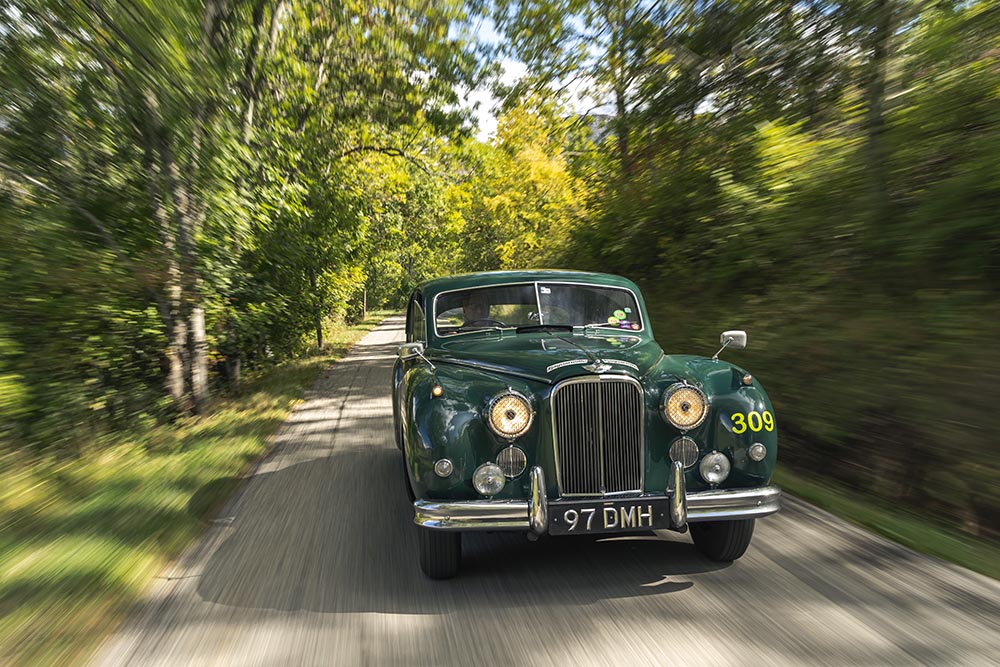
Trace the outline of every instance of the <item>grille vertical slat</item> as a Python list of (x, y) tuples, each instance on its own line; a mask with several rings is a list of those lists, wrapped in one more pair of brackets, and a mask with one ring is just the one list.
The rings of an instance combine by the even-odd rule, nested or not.
[(552, 396), (554, 432), (560, 490), (563, 495), (598, 495), (642, 491), (643, 454), (642, 431), (643, 408), (641, 388), (631, 380), (605, 376), (599, 379), (571, 380), (556, 387)]

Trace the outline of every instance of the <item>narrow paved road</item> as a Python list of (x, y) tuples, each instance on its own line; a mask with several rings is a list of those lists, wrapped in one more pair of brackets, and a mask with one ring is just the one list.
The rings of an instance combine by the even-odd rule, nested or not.
[(928, 559), (868, 534), (800, 502), (789, 501), (782, 513), (759, 522), (754, 542), (745, 558), (727, 567), (709, 563), (697, 556), (687, 537), (671, 534), (609, 539), (565, 538), (529, 543), (521, 534), (481, 534), (466, 539), (464, 569), (457, 580), (434, 583), (422, 577), (415, 560), (416, 536), (400, 479), (399, 455), (391, 438), (390, 371), (403, 321), (394, 317), (366, 337), (350, 354), (328, 371), (280, 431), (276, 448), (192, 551), (159, 581), (149, 601), (95, 659), (99, 665), (609, 665), (1000, 664), (1000, 585), (995, 581)]

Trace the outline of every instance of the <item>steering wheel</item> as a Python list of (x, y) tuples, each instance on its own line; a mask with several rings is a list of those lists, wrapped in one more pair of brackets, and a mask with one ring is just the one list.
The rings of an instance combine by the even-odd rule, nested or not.
[(510, 326), (501, 321), (493, 319), (485, 319), (477, 319), (465, 322), (462, 324), (462, 328), (486, 325), (505, 327)]

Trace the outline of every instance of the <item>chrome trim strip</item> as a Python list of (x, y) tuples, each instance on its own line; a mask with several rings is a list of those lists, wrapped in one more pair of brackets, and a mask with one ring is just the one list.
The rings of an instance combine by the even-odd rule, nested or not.
[(548, 529), (548, 516), (546, 490), (544, 473), (541, 467), (535, 466), (531, 470), (530, 477), (531, 487), (529, 503), (529, 524), (532, 531), (538, 535), (544, 535)]
[(707, 521), (755, 518), (769, 515), (779, 511), (781, 504), (780, 500), (782, 492), (780, 487), (770, 486), (745, 489), (715, 490), (687, 494), (688, 523)]
[[(536, 465), (532, 470), (532, 501), (440, 501), (417, 500), (414, 504), (414, 523), (423, 527), (442, 530), (531, 530), (539, 534), (547, 532), (548, 521), (547, 502), (544, 490), (544, 472)], [(758, 518), (778, 512), (780, 508), (781, 489), (775, 485), (745, 489), (719, 490), (689, 493), (684, 494), (687, 511), (687, 524), (708, 521)], [(663, 497), (658, 494), (646, 494), (638, 498)]]
[[(540, 297), (539, 284), (537, 280), (536, 280), (533, 285), (536, 298), (536, 302), (539, 324), (540, 325), (544, 325), (542, 313), (540, 306)], [(435, 306), (436, 304), (436, 297), (435, 299)]]
[[(601, 495), (570, 493), (565, 493), (563, 489), (557, 430), (558, 425), (555, 396), (560, 390), (569, 385), (581, 383), (624, 382), (631, 383), (638, 390), (641, 405), (645, 399), (642, 384), (630, 375), (614, 375), (598, 375), (578, 376), (566, 379), (556, 384), (549, 396), (552, 434), (553, 454), (556, 471), (557, 483), (560, 497), (569, 498), (606, 497), (626, 494), (640, 494), (644, 491), (645, 473), (645, 449), (640, 452), (640, 482), (638, 488), (609, 494), (604, 492), (603, 488), (605, 481), (603, 447), (603, 436), (598, 443), (600, 463)], [(640, 416), (639, 429), (639, 443), (645, 443), (645, 435), (644, 426), (645, 422), (644, 413)], [(598, 400), (598, 411), (602, 411), (600, 399)]]
[(522, 530), (528, 528), (528, 519), (529, 503), (525, 501), (491, 501), (485, 500), (463, 501), (439, 501), (417, 500), (414, 504), (414, 524), (428, 528), (447, 530)]
[(517, 369), (492, 364), (473, 360), (467, 360), (444, 357), (434, 357), (438, 364), (450, 364), (503, 375), (533, 380), (545, 384), (551, 385), (553, 382), (552, 378), (530, 374)]
[(668, 491), (671, 495), (670, 514), (671, 522), (675, 530), (682, 532), (687, 531), (687, 521), (688, 511), (686, 487), (683, 464), (676, 460), (672, 465), (670, 484), (672, 488)]

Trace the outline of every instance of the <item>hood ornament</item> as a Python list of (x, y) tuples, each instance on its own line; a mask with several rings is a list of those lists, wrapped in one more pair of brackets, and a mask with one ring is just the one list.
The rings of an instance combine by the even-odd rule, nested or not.
[(585, 365), (581, 368), (590, 372), (597, 374), (605, 373), (611, 369), (611, 365), (604, 362), (602, 360), (596, 359), (593, 363)]

